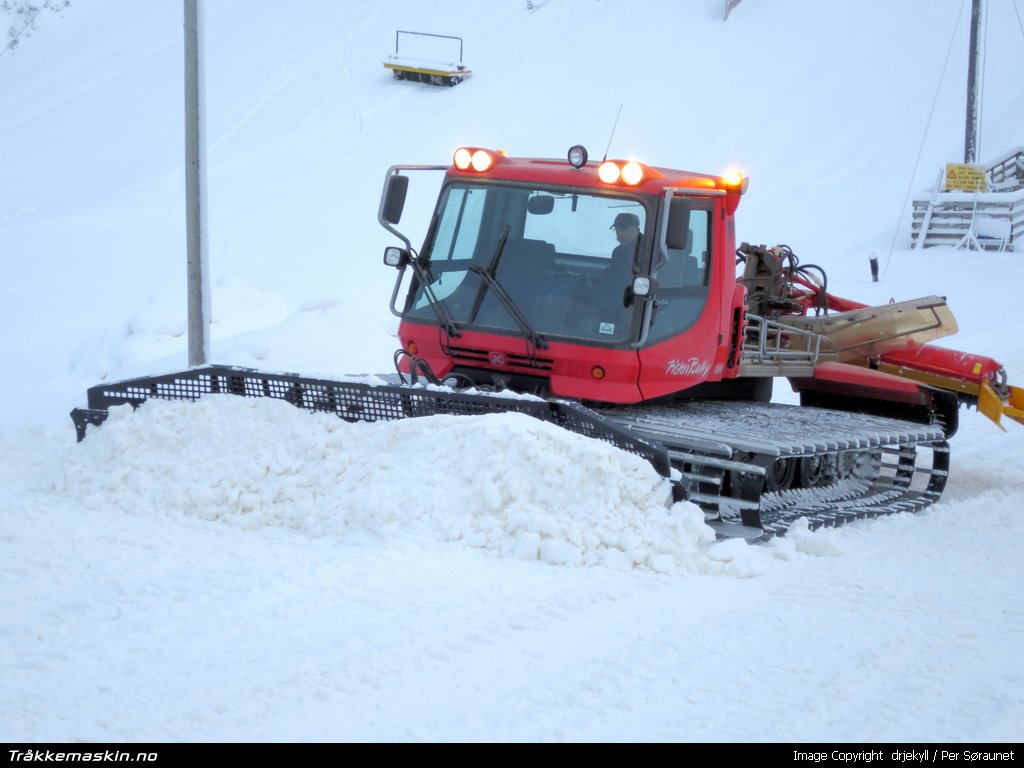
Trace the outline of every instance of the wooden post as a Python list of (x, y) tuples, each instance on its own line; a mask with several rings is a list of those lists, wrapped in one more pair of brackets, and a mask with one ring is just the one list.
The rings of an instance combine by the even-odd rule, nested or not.
[(188, 363), (190, 367), (205, 364), (209, 356), (209, 320), (210, 298), (207, 255), (206, 191), (203, 87), (202, 0), (184, 0), (185, 100), (185, 156), (187, 281), (188, 329)]
[(970, 34), (967, 94), (964, 164), (974, 164), (977, 158), (978, 110), (977, 102), (978, 98), (978, 88), (980, 76), (979, 57), (979, 40), (982, 9), (982, 0), (972, 0), (972, 10)]

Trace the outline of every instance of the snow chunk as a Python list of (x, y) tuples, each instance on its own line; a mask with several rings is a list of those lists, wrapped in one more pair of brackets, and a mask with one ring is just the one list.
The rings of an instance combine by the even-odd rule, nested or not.
[(811, 555), (824, 556), (838, 556), (843, 553), (836, 543), (833, 529), (819, 529), (812, 532), (806, 519), (801, 517), (789, 526), (785, 539), (792, 543), (797, 552)]

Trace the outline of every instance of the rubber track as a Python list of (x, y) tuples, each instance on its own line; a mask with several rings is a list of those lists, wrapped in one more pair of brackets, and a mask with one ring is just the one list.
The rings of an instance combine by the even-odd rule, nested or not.
[[(804, 517), (811, 529), (845, 524), (860, 519), (920, 510), (939, 500), (948, 475), (949, 451), (941, 425), (924, 425), (871, 415), (791, 405), (734, 401), (696, 401), (666, 406), (599, 407), (593, 410), (633, 432), (666, 445), (674, 466), (691, 482), (691, 500), (703, 508), (709, 523), (720, 535), (762, 539), (784, 534), (795, 521)], [(841, 457), (851, 465), (842, 479), (831, 478), (820, 486), (773, 491), (766, 480), (779, 459), (822, 457), (830, 467)]]

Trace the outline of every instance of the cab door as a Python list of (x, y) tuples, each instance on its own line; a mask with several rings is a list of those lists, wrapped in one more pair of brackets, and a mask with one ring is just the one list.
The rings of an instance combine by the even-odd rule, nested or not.
[(719, 365), (721, 314), (721, 303), (714, 289), (716, 277), (724, 265), (716, 263), (715, 201), (711, 199), (696, 199), (691, 202), (689, 229), (684, 247), (669, 249), (667, 258), (651, 271), (657, 285), (651, 322), (646, 345), (640, 352), (640, 387), (644, 399), (651, 399), (689, 388), (708, 380)]

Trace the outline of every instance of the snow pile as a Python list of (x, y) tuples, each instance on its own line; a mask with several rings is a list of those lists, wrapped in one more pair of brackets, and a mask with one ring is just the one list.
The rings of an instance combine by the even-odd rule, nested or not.
[[(150, 400), (133, 413), (129, 406), (113, 407), (106, 424), (95, 430), (65, 458), (51, 487), (95, 510), (114, 507), (134, 515), (193, 516), (248, 529), (274, 527), (295, 529), (313, 537), (338, 537), (347, 541), (418, 538), (433, 541), (460, 541), (494, 555), (559, 564), (673, 571), (710, 569), (706, 548), (715, 538), (699, 509), (690, 503), (671, 504), (670, 484), (642, 459), (603, 442), (574, 434), (524, 415), (434, 416), (395, 422), (349, 423), (327, 414), (307, 414), (280, 400), (210, 395), (196, 402)], [(466, 418), (476, 419), (474, 429), (466, 430)]]

